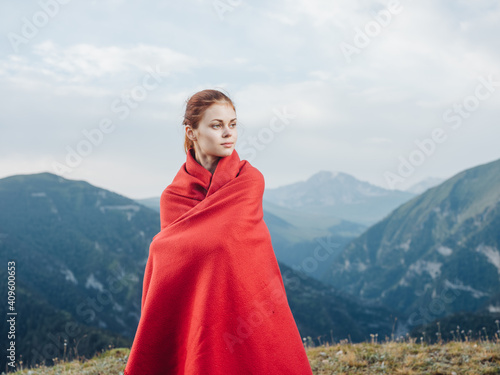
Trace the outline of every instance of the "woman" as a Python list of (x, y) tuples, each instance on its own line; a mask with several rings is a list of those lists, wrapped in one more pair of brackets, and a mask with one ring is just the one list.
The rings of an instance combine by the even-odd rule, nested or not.
[(186, 160), (171, 183), (162, 194), (160, 204), (161, 231), (153, 238), (145, 271), (140, 320), (124, 375), (186, 374), (191, 375), (266, 374), (308, 375), (312, 373), (299, 333), (288, 304), (280, 271), (274, 254), (268, 229), (263, 219), (262, 200), (264, 189), (264, 176), (246, 160), (240, 160), (234, 147), (237, 139), (236, 109), (229, 97), (217, 90), (204, 90), (195, 94), (188, 100), (184, 119)]

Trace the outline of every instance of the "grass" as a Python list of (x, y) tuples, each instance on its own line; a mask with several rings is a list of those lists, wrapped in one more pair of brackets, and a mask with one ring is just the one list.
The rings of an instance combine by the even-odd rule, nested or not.
[[(314, 347), (305, 347), (314, 375), (339, 374), (441, 374), (500, 374), (500, 341), (489, 341), (461, 342), (455, 341), (439, 344), (419, 344), (412, 340), (398, 342), (392, 341), (381, 343), (368, 343), (350, 344), (346, 342), (333, 345), (325, 345)], [(126, 348), (111, 348), (88, 360), (75, 360), (71, 362), (56, 360), (57, 364), (51, 367), (42, 366), (38, 368), (20, 370), (9, 375), (105, 375), (110, 374), (117, 375), (123, 373), (130, 350)]]
[(452, 342), (445, 344), (436, 344), (432, 345), (403, 342), (389, 342), (379, 344), (375, 343), (349, 344), (312, 348), (307, 351), (314, 375), (325, 374), (453, 374), (500, 374), (500, 344), (489, 342)]

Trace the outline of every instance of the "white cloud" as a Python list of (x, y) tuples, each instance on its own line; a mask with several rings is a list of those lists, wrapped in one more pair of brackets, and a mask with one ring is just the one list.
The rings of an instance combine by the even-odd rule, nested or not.
[(390, 139), (382, 137), (370, 137), (372, 138), (367, 138), (362, 140), (361, 142), (367, 144), (376, 144), (374, 145), (381, 144), (391, 144), (392, 142)]
[(195, 59), (166, 47), (160, 47), (141, 44), (127, 48), (114, 46), (100, 47), (88, 44), (78, 44), (63, 48), (49, 40), (33, 46), (33, 59), (12, 55), (0, 62), (1, 71), (6, 79), (18, 82), (31, 79), (34, 83), (49, 80), (53, 83), (64, 84), (76, 84), (81, 85), (94, 84), (98, 78), (110, 79), (129, 75), (138, 71), (146, 72), (157, 67), (163, 72), (185, 72), (197, 65)]
[[(183, 158), (181, 121), (185, 100), (198, 90), (219, 86), (227, 89), (236, 102), (238, 117), (248, 136), (268, 127), (275, 111), (286, 107), (296, 115), (285, 130), (278, 134), (254, 162), (266, 172), (266, 185), (272, 187), (307, 178), (317, 169), (340, 170), (384, 187), (383, 171), (396, 168), (399, 155), (407, 156), (415, 147), (414, 140), (428, 136), (434, 127), (446, 127), (449, 138), (405, 185), (409, 185), (430, 175), (447, 177), (465, 168), (499, 157), (495, 141), (500, 135), (500, 129), (493, 122), (500, 114), (500, 89), (466, 120), (460, 130), (453, 132), (443, 123), (442, 114), (455, 103), (474, 93), (478, 76), (498, 72), (500, 53), (497, 36), (500, 30), (500, 7), (497, 1), (487, 0), (450, 2), (441, 0), (401, 1), (404, 9), (348, 64), (339, 46), (341, 42), (352, 42), (357, 27), (361, 29), (389, 2), (373, 0), (291, 0), (245, 3), (226, 14), (221, 22), (211, 3), (195, 0), (190, 5), (153, 1), (147, 7), (136, 1), (111, 0), (106, 2), (72, 3), (17, 55), (0, 57), (0, 94), (4, 98), (0, 105), (2, 135), (0, 143), (2, 173), (29, 172), (30, 163), (34, 171), (54, 160), (62, 160), (67, 145), (73, 146), (80, 140), (82, 129), (94, 128), (102, 116), (113, 116), (110, 104), (137, 84), (150, 66), (159, 65), (170, 74), (159, 89), (149, 96), (103, 143), (74, 173), (103, 186), (125, 193), (134, 186), (132, 194), (140, 198), (140, 184), (126, 183), (127, 176), (140, 175), (142, 180), (158, 181), (157, 172), (160, 167), (166, 177), (175, 175)], [(33, 13), (31, 9), (12, 3), (0, 17), (6, 33), (21, 27), (7, 18), (20, 19)], [(96, 171), (101, 164), (126, 176), (113, 186), (118, 179)], [(161, 190), (161, 181), (144, 195)], [(165, 159), (176, 161), (166, 167)]]

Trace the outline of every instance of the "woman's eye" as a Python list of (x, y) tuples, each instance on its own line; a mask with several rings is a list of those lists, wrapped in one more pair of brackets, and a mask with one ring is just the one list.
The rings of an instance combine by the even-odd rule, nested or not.
[(220, 126), (219, 124), (214, 124), (216, 125), (212, 125), (213, 128)]
[(235, 123), (230, 124), (234, 127), (236, 127), (237, 124)]

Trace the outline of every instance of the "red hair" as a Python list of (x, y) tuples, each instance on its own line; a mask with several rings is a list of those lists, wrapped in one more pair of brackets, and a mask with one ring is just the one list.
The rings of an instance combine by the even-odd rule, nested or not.
[[(213, 104), (227, 104), (231, 106), (236, 113), (235, 107), (231, 99), (227, 95), (220, 91), (211, 89), (207, 89), (198, 92), (191, 96), (186, 102), (186, 109), (184, 117), (183, 125), (190, 125), (193, 129), (197, 129), (200, 121), (205, 111)], [(195, 147), (193, 141), (188, 138), (185, 133), (184, 147), (186, 154), (191, 148)]]

